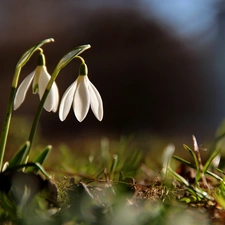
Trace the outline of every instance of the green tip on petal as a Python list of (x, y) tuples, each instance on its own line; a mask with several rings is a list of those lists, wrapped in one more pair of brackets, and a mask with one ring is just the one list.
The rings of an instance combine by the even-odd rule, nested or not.
[(34, 93), (32, 94), (37, 94), (38, 92), (38, 84), (34, 85), (36, 86), (33, 86), (32, 92)]

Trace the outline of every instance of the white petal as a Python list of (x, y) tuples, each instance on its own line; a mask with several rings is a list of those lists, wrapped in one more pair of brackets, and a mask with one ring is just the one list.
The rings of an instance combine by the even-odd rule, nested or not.
[(29, 88), (34, 77), (35, 71), (34, 71), (28, 75), (23, 81), (20, 85), (16, 93), (16, 95), (14, 99), (14, 110), (15, 110), (21, 105), (24, 100), (27, 93), (28, 89)]
[(59, 113), (59, 117), (61, 121), (64, 121), (66, 118), (71, 108), (74, 97), (75, 92), (77, 85), (77, 80), (71, 84), (67, 89), (62, 97), (61, 103), (60, 104)]
[(75, 92), (74, 101), (73, 107), (74, 111), (76, 117), (79, 122), (82, 122), (83, 120), (86, 116), (90, 107), (90, 96), (88, 88), (88, 83), (87, 76), (79, 76), (78, 79), (77, 88)]
[(43, 69), (47, 67), (43, 66), (38, 66), (36, 70), (37, 72), (36, 71), (36, 76), (38, 76), (38, 92), (40, 99), (41, 99), (45, 91), (47, 85), (50, 79), (51, 78), (46, 69)]
[(99, 121), (101, 121), (103, 117), (103, 103), (100, 95), (98, 91), (93, 84), (89, 81), (89, 88), (91, 100), (91, 108), (94, 114)]
[[(59, 100), (59, 94), (57, 86), (54, 82), (48, 95), (44, 104), (45, 111), (46, 110), (50, 112), (50, 111), (54, 111), (54, 113), (57, 109)], [(38, 91), (40, 99), (41, 99), (44, 93), (48, 83), (51, 77), (47, 71), (46, 67), (45, 66), (41, 66), (41, 67), (38, 84)]]
[(53, 95), (54, 103), (53, 102), (53, 107), (52, 111), (55, 112), (57, 111), (59, 103), (59, 93), (58, 88), (55, 82), (52, 84), (52, 86), (49, 94)]

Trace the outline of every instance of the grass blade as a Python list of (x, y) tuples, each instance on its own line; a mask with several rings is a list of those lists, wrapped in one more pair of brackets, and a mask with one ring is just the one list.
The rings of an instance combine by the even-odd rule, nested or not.
[(170, 167), (168, 165), (168, 168), (167, 168), (170, 173), (180, 182), (187, 186), (188, 188), (190, 186), (188, 181), (181, 176), (177, 173)]
[[(42, 165), (46, 159), (48, 155), (52, 148), (52, 147), (53, 146), (49, 145), (47, 146), (46, 146), (44, 150), (41, 153), (41, 154), (32, 162), (36, 164), (37, 162), (40, 165)], [(39, 170), (39, 168), (37, 167), (30, 167), (25, 171), (28, 172), (37, 173)]]
[(196, 169), (196, 179), (195, 177), (196, 183), (197, 183), (201, 177), (201, 175), (199, 163), (196, 155), (194, 151), (186, 145), (184, 144), (183, 143), (183, 147), (190, 152), (190, 153), (194, 160)]
[(203, 168), (203, 172), (204, 174), (206, 170), (207, 172), (207, 170), (211, 164), (214, 158), (218, 155), (221, 150), (220, 148), (219, 148), (215, 150), (211, 155), (205, 164)]
[[(194, 169), (196, 169), (195, 165), (194, 165), (188, 161), (185, 160), (177, 156), (173, 156), (172, 158), (173, 158), (182, 163), (183, 163), (188, 166)], [(216, 179), (220, 181), (224, 180), (223, 179), (214, 173), (207, 170), (205, 173), (206, 174), (210, 176), (215, 178)]]
[(28, 140), (27, 143), (26, 141), (22, 147), (21, 145), (21, 147), (15, 154), (11, 159), (9, 162), (9, 164), (7, 168), (11, 168), (24, 163), (27, 156), (28, 151), (30, 146), (30, 142)]

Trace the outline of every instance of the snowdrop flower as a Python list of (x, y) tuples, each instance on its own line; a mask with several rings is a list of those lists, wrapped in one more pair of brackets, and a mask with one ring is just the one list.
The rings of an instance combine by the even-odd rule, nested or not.
[(82, 122), (86, 116), (90, 108), (90, 106), (96, 118), (100, 121), (102, 120), (103, 116), (103, 105), (101, 97), (99, 93), (95, 87), (90, 81), (87, 75), (87, 67), (85, 63), (82, 63), (80, 67), (79, 74), (78, 78), (71, 84), (65, 92), (63, 96), (60, 104), (59, 113), (59, 117), (61, 121), (65, 120), (73, 104), (73, 109), (76, 117), (79, 122)]
[[(41, 52), (38, 59), (38, 65), (35, 70), (26, 77), (20, 85), (16, 93), (16, 95), (14, 101), (14, 110), (16, 110), (23, 102), (26, 96), (28, 90), (32, 82), (32, 88), (33, 94), (39, 94), (39, 98), (41, 99), (44, 93), (48, 83), (51, 77), (47, 71), (47, 69), (45, 65), (45, 58), (44, 56)], [(59, 101), (59, 95), (58, 88), (55, 82), (54, 82), (49, 92), (45, 102), (44, 105), (45, 110), (50, 111), (56, 112), (58, 107)]]

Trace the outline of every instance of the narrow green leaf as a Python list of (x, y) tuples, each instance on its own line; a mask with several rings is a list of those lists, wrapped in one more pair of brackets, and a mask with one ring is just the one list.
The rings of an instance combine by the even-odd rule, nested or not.
[(222, 206), (223, 209), (225, 209), (225, 199), (223, 194), (220, 190), (220, 192), (216, 192), (214, 193), (214, 197), (220, 206)]
[(185, 179), (177, 173), (170, 167), (168, 165), (168, 168), (167, 168), (170, 173), (179, 181), (188, 187), (190, 186), (187, 180)]
[(28, 151), (30, 146), (30, 142), (28, 141), (27, 140), (15, 154), (11, 159), (9, 162), (9, 166), (8, 164), (7, 170), (9, 168), (11, 168), (24, 163), (27, 156)]
[(199, 168), (199, 166), (197, 158), (195, 153), (191, 148), (184, 144), (183, 143), (183, 147), (187, 150), (188, 150), (192, 157), (193, 157), (196, 167), (197, 168)]
[(213, 177), (218, 180), (221, 181), (223, 181), (223, 179), (216, 174), (212, 172), (207, 170), (206, 173), (206, 174), (211, 176), (212, 177)]
[(221, 150), (219, 147), (218, 149), (217, 149), (214, 151), (206, 162), (203, 168), (203, 172), (204, 174), (206, 170), (207, 172), (207, 170), (211, 164), (214, 158), (218, 155)]
[(197, 157), (195, 153), (191, 148), (184, 144), (183, 143), (183, 147), (190, 152), (190, 153), (194, 160), (196, 168), (196, 174), (195, 181), (198, 182), (201, 177), (201, 173), (198, 160), (197, 161)]
[[(190, 163), (190, 162), (183, 159), (177, 156), (173, 156), (172, 158), (173, 158), (182, 163), (183, 163), (188, 166), (194, 169), (196, 169), (196, 166)], [(213, 177), (218, 180), (220, 181), (224, 180), (222, 178), (212, 172), (211, 172), (207, 170), (205, 173), (206, 174), (211, 176), (212, 177)]]
[[(50, 146), (49, 144), (48, 147), (47, 145), (41, 153), (33, 162), (33, 163), (37, 163), (41, 165), (43, 164), (52, 148), (51, 144)], [(39, 169), (38, 167), (29, 167), (26, 171), (26, 172), (30, 172), (37, 173)]]
[(210, 200), (214, 199), (212, 197), (208, 195), (208, 193), (200, 188), (196, 187), (193, 187), (194, 190), (198, 196), (202, 199), (202, 198), (206, 198)]
[(42, 166), (43, 165), (41, 165), (38, 163), (34, 163), (37, 168), (39, 168), (40, 171), (49, 179), (53, 178), (51, 176), (51, 175), (48, 174)]
[(168, 166), (168, 171), (180, 182), (187, 186), (188, 190), (197, 197), (200, 197), (200, 199), (205, 198), (211, 199), (211, 197), (204, 191), (199, 188), (195, 187), (193, 187), (190, 185), (189, 185), (188, 181), (181, 176), (169, 167)]
[(42, 165), (50, 152), (52, 148), (52, 147), (53, 146), (49, 145), (47, 146), (46, 146), (42, 152), (34, 161), (36, 163), (38, 163)]
[(173, 155), (172, 158), (173, 158), (182, 163), (183, 163), (188, 166), (192, 168), (196, 169), (196, 166), (191, 163), (190, 162), (185, 160), (182, 158), (181, 158), (178, 156)]
[(216, 168), (216, 170), (224, 175), (225, 175), (224, 171), (218, 168)]
[(113, 154), (113, 159), (112, 164), (110, 170), (110, 179), (113, 180), (113, 179), (117, 165), (118, 165), (118, 156), (116, 153), (114, 156)]
[(46, 178), (50, 179), (52, 178), (51, 175), (48, 174), (42, 166), (43, 165), (41, 165), (38, 163), (33, 162), (29, 162), (29, 163), (17, 165), (17, 166), (9, 168), (9, 170), (7, 167), (7, 171), (13, 171), (18, 170), (22, 168), (24, 168), (35, 167), (39, 169), (43, 174), (44, 176), (45, 174)]

